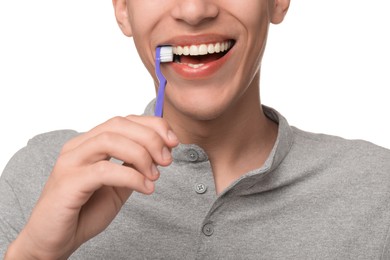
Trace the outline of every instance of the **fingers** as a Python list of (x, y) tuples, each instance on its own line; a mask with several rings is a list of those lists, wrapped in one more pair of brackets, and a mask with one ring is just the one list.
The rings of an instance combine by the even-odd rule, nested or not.
[(113, 157), (122, 161), (125, 162), (125, 165), (133, 167), (140, 172), (146, 175), (150, 179), (155, 181), (158, 177), (158, 171), (154, 161), (158, 162), (160, 164), (168, 162), (168, 158), (163, 161), (161, 153), (157, 152), (163, 148), (157, 148), (150, 152), (138, 143), (123, 136), (115, 133), (107, 132), (87, 140), (69, 153), (63, 155), (68, 157), (66, 161), (71, 161), (73, 165), (87, 165), (96, 163), (107, 159)]
[[(78, 136), (67, 143), (62, 150), (60, 158), (57, 162), (57, 168), (66, 169), (72, 166), (76, 169), (87, 169), (78, 171), (85, 176), (77, 176), (84, 179), (80, 188), (85, 187), (86, 192), (92, 192), (104, 185), (116, 187), (125, 187), (142, 193), (149, 194), (154, 191), (154, 186), (153, 181), (157, 180), (160, 175), (156, 165), (167, 166), (172, 162), (172, 158), (170, 149), (178, 144), (178, 139), (164, 120), (156, 117), (129, 116), (127, 117), (116, 117), (98, 126), (86, 133)], [(108, 161), (109, 158), (115, 158), (124, 162), (122, 166)]]
[(151, 194), (154, 190), (154, 183), (143, 175), (142, 173), (133, 168), (122, 165), (117, 164), (107, 161), (100, 161), (100, 162), (90, 165), (87, 172), (85, 177), (80, 183), (80, 189), (86, 189), (86, 193), (92, 190), (96, 190), (104, 186), (126, 188), (145, 194)]
[(52, 191), (55, 189), (57, 194), (60, 194), (60, 197), (69, 203), (73, 202), (76, 204), (67, 204), (67, 208), (76, 208), (81, 206), (87, 202), (93, 193), (105, 186), (109, 187), (124, 188), (130, 192), (135, 191), (145, 194), (150, 194), (154, 192), (154, 182), (148, 178), (141, 172), (134, 168), (112, 162), (111, 161), (103, 160), (93, 164), (89, 164), (82, 167), (78, 166), (67, 167), (65, 173), (63, 164), (66, 164), (66, 158), (60, 158), (57, 163), (51, 177), (50, 182), (46, 183), (46, 188)]
[(131, 121), (147, 127), (148, 126), (153, 126), (154, 131), (156, 131), (165, 141), (168, 146), (173, 147), (177, 146), (179, 142), (179, 141), (166, 121), (158, 117), (151, 116), (147, 117), (143, 116), (130, 115), (126, 117), (126, 118)]
[(107, 136), (100, 136), (102, 134), (107, 132), (116, 133), (125, 137), (139, 144), (152, 154), (154, 160), (159, 164), (164, 166), (168, 165), (171, 161), (169, 150), (180, 142), (179, 141), (168, 125), (163, 119), (155, 117), (130, 116), (126, 117), (116, 117), (96, 127), (90, 131), (71, 140), (63, 147), (62, 154), (76, 148), (87, 140), (91, 138), (99, 136), (99, 139), (103, 139)]

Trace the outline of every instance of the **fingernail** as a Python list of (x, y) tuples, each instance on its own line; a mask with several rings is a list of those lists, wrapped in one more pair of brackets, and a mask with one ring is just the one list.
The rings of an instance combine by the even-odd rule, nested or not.
[(162, 151), (162, 157), (164, 161), (172, 160), (171, 159), (171, 154), (168, 148), (166, 147), (164, 147)]
[(168, 130), (167, 136), (170, 141), (178, 142), (178, 138), (177, 137), (173, 132), (174, 131)]
[(151, 168), (152, 175), (157, 176), (158, 176), (159, 172), (155, 164), (153, 162)]

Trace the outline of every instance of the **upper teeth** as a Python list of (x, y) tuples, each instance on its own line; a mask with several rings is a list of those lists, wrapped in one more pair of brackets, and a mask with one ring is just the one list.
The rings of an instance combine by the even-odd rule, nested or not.
[(176, 55), (182, 55), (189, 56), (187, 55), (193, 56), (204, 55), (223, 52), (226, 51), (231, 48), (233, 42), (229, 41), (224, 41), (226, 42), (222, 42), (211, 44), (192, 45), (188, 46), (179, 46), (173, 47), (173, 53)]

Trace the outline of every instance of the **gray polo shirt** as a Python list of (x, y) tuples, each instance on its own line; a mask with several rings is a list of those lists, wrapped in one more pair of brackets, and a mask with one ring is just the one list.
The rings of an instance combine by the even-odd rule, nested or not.
[[(278, 137), (272, 152), (264, 165), (260, 168), (247, 173), (219, 195), (216, 195), (211, 165), (204, 150), (196, 145), (180, 145), (173, 150), (174, 162), (169, 167), (161, 168), (161, 175), (153, 195), (133, 194), (109, 227), (103, 232), (83, 245), (70, 259), (389, 259), (390, 187), (390, 151), (367, 142), (305, 132), (293, 127), (275, 110), (265, 107), (265, 114), (279, 125)], [(13, 157), (2, 174), (0, 182), (0, 255), (4, 253), (8, 244), (14, 239), (25, 223), (55, 162), (62, 145), (77, 132), (64, 130), (43, 134), (35, 137)], [(152, 103), (145, 111), (152, 115), (153, 107)]]

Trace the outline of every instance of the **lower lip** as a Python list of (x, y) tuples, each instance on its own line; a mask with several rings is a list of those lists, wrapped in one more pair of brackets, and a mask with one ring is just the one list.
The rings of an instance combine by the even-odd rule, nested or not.
[(186, 79), (192, 79), (197, 78), (197, 79), (210, 77), (215, 73), (227, 62), (229, 58), (232, 54), (233, 49), (230, 49), (229, 52), (219, 59), (205, 64), (202, 66), (198, 68), (194, 68), (190, 67), (187, 65), (179, 63), (173, 62), (168, 65), (173, 68), (174, 71), (182, 77)]

